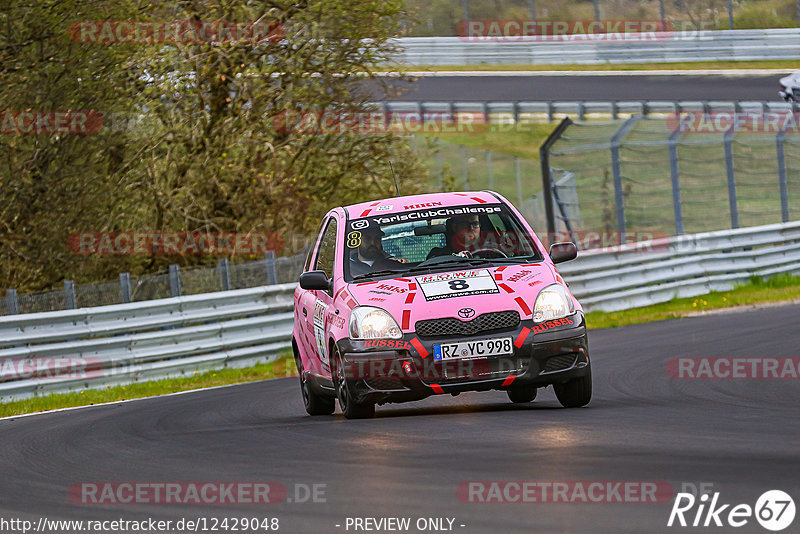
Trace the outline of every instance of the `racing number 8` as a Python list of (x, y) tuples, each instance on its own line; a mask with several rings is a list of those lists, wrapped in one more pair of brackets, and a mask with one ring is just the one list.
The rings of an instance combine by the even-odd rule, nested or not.
[(358, 248), (361, 244), (361, 232), (357, 231), (353, 231), (348, 234), (347, 239), (347, 244), (348, 248)]
[(469, 288), (469, 287), (468, 283), (464, 280), (451, 280), (453, 281), (449, 281), (449, 286), (451, 290), (464, 290)]

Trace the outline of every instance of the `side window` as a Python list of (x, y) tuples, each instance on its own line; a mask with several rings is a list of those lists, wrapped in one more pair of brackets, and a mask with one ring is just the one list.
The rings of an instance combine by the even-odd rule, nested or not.
[(304, 272), (307, 272), (311, 270), (311, 262), (314, 255), (316, 245), (327, 221), (323, 220), (320, 225), (316, 234), (316, 238), (308, 247), (308, 251), (304, 266)]
[(320, 245), (316, 261), (315, 270), (323, 270), (329, 278), (333, 277), (334, 269), (337, 232), (337, 226), (336, 219), (331, 216)]

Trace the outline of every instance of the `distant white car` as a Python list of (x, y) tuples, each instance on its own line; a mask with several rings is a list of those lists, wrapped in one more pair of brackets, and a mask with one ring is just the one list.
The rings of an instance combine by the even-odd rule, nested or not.
[(779, 94), (785, 101), (800, 101), (800, 70), (787, 76), (779, 80), (780, 85)]

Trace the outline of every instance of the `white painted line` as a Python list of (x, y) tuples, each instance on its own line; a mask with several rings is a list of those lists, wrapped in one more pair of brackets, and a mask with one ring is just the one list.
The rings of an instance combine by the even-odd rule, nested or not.
[[(752, 77), (761, 76), (784, 75), (792, 73), (796, 70), (786, 69), (701, 69), (696, 70), (641, 70), (619, 71), (577, 71), (573, 70), (533, 71), (409, 71), (402, 74), (413, 77), (549, 77), (560, 76), (567, 77), (590, 76), (707, 76), (734, 77)], [(401, 74), (395, 72), (376, 73), (377, 76), (396, 77)]]
[[(246, 382), (209, 387), (164, 394), (110, 402), (70, 407), (30, 413), (8, 416), (4, 417), (0, 417), (0, 421), (61, 412), (65, 412), (95, 407), (121, 404), (162, 397), (168, 397), (200, 392), (213, 390), (254, 383), (259, 381)], [(279, 378), (268, 379), (264, 381), (275, 380), (280, 380), (288, 378), (297, 378), (295, 377), (277, 377)]]

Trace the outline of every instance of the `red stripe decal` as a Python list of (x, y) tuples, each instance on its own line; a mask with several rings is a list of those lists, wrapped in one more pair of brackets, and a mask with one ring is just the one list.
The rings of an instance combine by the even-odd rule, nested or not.
[(344, 290), (346, 288), (342, 287), (339, 291), (337, 291), (335, 295), (333, 300), (336, 301), (336, 300), (339, 296)]
[(531, 311), (530, 309), (522, 297), (516, 297), (515, 300), (523, 312), (525, 316), (531, 315)]
[(404, 278), (398, 278), (395, 280), (408, 283), (409, 282), (411, 282), (411, 280)]
[(501, 386), (504, 387), (511, 385), (511, 383), (515, 380), (516, 376), (517, 375), (508, 375), (502, 384)]
[(453, 193), (456, 195), (461, 196), (466, 196), (464, 197), (468, 196), (467, 194), (463, 193)]
[(352, 310), (356, 307), (357, 307), (357, 303), (352, 299), (349, 299), (347, 302), (347, 306)]
[(501, 272), (505, 270), (508, 266), (502, 266), (498, 268), (497, 267), (496, 272)]
[(371, 209), (367, 209), (359, 216), (361, 217), (365, 217), (370, 213)]
[(409, 293), (407, 297), (406, 296), (405, 304), (409, 304), (413, 303), (416, 293)]
[(471, 199), (479, 203), (486, 203), (486, 201), (477, 197), (471, 197)]
[(443, 394), (444, 392), (441, 386), (437, 384), (431, 384), (430, 386), (436, 394)]
[(517, 337), (514, 343), (514, 344), (517, 348), (521, 348), (528, 336), (531, 331), (529, 328), (525, 327), (520, 333)]
[(369, 205), (373, 207), (378, 205), (382, 202), (380, 201), (381, 200), (377, 201)]
[(429, 354), (429, 353), (422, 344), (419, 340), (419, 339), (415, 337), (410, 341), (411, 343), (420, 355), (422, 358), (426, 358)]
[(403, 310), (402, 317), (402, 327), (401, 325), (402, 330), (406, 330), (409, 328), (411, 311), (409, 310)]
[(417, 284), (413, 282), (411, 282), (409, 286), (409, 290), (412, 291), (418, 290), (417, 289)]
[(503, 277), (502, 278), (502, 274), (497, 273), (494, 275), (495, 281), (502, 281)]
[(378, 281), (372, 281), (368, 282), (364, 282), (357, 284), (358, 286), (362, 286), (374, 284), (378, 283)]
[(508, 293), (514, 293), (514, 290), (506, 284), (505, 283), (502, 283), (498, 284), (498, 286)]

